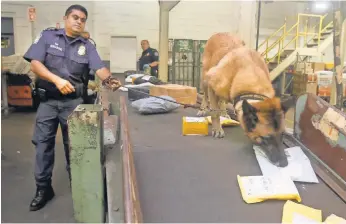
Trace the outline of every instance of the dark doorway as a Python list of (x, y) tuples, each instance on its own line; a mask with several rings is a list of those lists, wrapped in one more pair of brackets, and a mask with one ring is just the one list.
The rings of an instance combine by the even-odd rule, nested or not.
[(1, 56), (7, 56), (12, 55), (15, 53), (14, 38), (14, 33), (13, 18), (5, 17), (1, 17)]

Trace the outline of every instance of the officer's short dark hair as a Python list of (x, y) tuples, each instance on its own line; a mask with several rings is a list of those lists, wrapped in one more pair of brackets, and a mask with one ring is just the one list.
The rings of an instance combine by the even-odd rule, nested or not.
[(80, 5), (76, 4), (75, 5), (71, 5), (67, 10), (66, 9), (65, 16), (69, 16), (71, 14), (73, 10), (78, 10), (82, 12), (86, 15), (86, 19), (88, 17), (88, 13), (86, 8)]

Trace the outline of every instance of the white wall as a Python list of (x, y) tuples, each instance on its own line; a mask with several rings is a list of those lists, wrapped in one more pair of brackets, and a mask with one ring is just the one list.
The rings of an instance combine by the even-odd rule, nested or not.
[[(64, 27), (63, 18), (65, 11), (71, 4), (75, 4), (77, 2), (67, 1), (1, 1), (1, 11), (2, 17), (5, 16), (14, 17), (15, 54), (24, 54), (33, 41), (33, 37), (37, 36), (43, 29), (50, 27), (55, 27), (56, 23), (60, 22), (61, 27)], [(33, 27), (32, 29), (32, 24), (28, 21), (27, 12), (27, 8), (31, 6), (36, 7), (37, 17)], [(92, 21), (92, 2), (83, 2), (82, 4), (86, 7), (89, 12), (89, 20)], [(92, 29), (92, 23), (88, 23), (85, 27), (89, 30)], [(31, 34), (33, 30), (34, 34)]]
[[(109, 60), (110, 54), (110, 44), (111, 36), (136, 36), (138, 41), (142, 39), (148, 39), (154, 48), (158, 48), (159, 44), (159, 5), (156, 0), (148, 1), (127, 1), (39, 1), (25, 1), (20, 2), (16, 1), (2, 1), (1, 6), (2, 15), (11, 14), (15, 16), (15, 37), (16, 53), (23, 54), (32, 42), (31, 25), (27, 18), (27, 8), (30, 4), (36, 7), (37, 17), (34, 27), (35, 37), (43, 29), (54, 25), (59, 21), (63, 27), (62, 18), (67, 7), (72, 4), (79, 3), (83, 5), (88, 9), (89, 15), (87, 23), (87, 30), (91, 33), (91, 37), (96, 41), (98, 50), (103, 60)], [(253, 3), (245, 1), (195, 1), (183, 0), (170, 12), (170, 23), (169, 32), (170, 38), (207, 39), (215, 32), (231, 32), (239, 34), (251, 41), (250, 45), (255, 48), (256, 22), (256, 8)], [(261, 23), (260, 28), (260, 44), (269, 35), (283, 24), (286, 15), (288, 22), (292, 24), (296, 17), (296, 13), (300, 12), (304, 12), (306, 5), (302, 3), (280, 1), (267, 4), (262, 4)], [(137, 56), (141, 54), (140, 44), (138, 42), (137, 51)]]
[[(97, 2), (94, 6), (94, 25), (95, 39), (99, 46), (99, 52), (106, 61), (109, 57), (109, 52), (110, 36), (115, 35), (123, 36), (127, 35), (132, 36), (137, 36), (138, 40), (144, 39), (148, 39), (152, 47), (159, 48), (159, 5), (157, 1), (130, 1), (126, 2), (122, 1), (116, 1), (114, 2)], [(169, 34), (170, 38), (202, 39), (206, 41), (214, 32), (234, 32), (238, 26), (239, 22), (238, 16), (239, 2), (231, 1), (186, 1), (182, 0), (170, 13), (170, 21)], [(138, 57), (141, 53), (140, 45), (138, 43)]]
[[(97, 44), (100, 55), (103, 60), (109, 60), (110, 53), (109, 49), (110, 45), (111, 36), (136, 36), (138, 40), (144, 39), (148, 39), (152, 47), (158, 48), (159, 22), (159, 6), (157, 1), (137, 1), (139, 2), (131, 1), (109, 1), (105, 2), (94, 2), (94, 32), (93, 37)], [(137, 54), (139, 56), (141, 52), (139, 42)]]

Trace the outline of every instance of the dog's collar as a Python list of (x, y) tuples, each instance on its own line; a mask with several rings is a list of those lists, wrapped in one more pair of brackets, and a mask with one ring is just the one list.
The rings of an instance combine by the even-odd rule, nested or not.
[(238, 95), (234, 98), (233, 103), (234, 107), (235, 107), (237, 103), (243, 100), (257, 100), (262, 101), (268, 98), (267, 96), (261, 94), (247, 93), (243, 93)]

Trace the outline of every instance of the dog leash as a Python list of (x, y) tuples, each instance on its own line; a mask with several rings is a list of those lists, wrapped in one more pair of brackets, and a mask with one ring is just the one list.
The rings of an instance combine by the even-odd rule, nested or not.
[[(122, 87), (132, 91), (146, 95), (150, 97), (158, 98), (159, 99), (173, 103), (181, 105), (185, 108), (184, 109), (189, 108), (198, 109), (196, 110), (200, 109), (200, 106), (189, 104), (187, 104), (181, 103), (164, 98), (158, 96), (154, 96), (142, 91), (136, 89), (131, 87), (127, 87), (120, 85), (120, 87)], [(226, 110), (226, 111), (235, 117), (236, 117), (236, 113), (227, 109)], [(219, 110), (208, 108), (209, 111), (221, 111), (223, 110)], [(200, 104), (199, 102), (198, 104)]]

